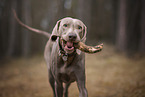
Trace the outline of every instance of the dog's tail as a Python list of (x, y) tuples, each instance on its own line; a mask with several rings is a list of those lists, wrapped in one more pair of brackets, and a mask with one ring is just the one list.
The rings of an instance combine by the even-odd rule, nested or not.
[(25, 24), (21, 21), (20, 20), (17, 16), (17, 15), (14, 9), (12, 9), (14, 16), (14, 17), (17, 21), (19, 24), (28, 29), (31, 31), (41, 34), (42, 34), (47, 37), (50, 38), (51, 34), (48, 33), (48, 32), (36, 29), (29, 26)]

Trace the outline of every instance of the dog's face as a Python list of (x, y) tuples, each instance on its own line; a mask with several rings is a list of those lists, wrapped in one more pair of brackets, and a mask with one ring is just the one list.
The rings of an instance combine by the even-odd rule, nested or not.
[(59, 27), (59, 31), (62, 38), (63, 39), (66, 41), (68, 41), (79, 42), (83, 36), (84, 34), (84, 32), (83, 32), (85, 29), (84, 30), (85, 26), (84, 25), (80, 20), (76, 19), (69, 18), (66, 18), (62, 19)]
[(56, 25), (55, 30), (55, 32), (57, 28), (57, 33), (59, 36), (63, 41), (61, 45), (62, 45), (62, 47), (66, 52), (67, 53), (69, 54), (74, 52), (75, 51), (75, 47), (74, 45), (81, 41), (85, 41), (86, 33), (86, 27), (83, 23), (83, 22), (77, 19), (75, 19), (67, 17), (68, 18), (65, 18), (59, 21), (58, 22)]

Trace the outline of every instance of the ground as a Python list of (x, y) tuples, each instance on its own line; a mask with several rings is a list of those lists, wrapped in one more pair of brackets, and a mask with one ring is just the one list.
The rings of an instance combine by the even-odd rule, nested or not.
[[(86, 54), (86, 76), (87, 82), (86, 80), (86, 85), (88, 92), (89, 97), (145, 97), (145, 58), (143, 57), (129, 58), (124, 55), (124, 54), (116, 52), (116, 50), (112, 47), (114, 46), (104, 46), (104, 50), (99, 53), (95, 54)], [(51, 88), (48, 82), (48, 78), (47, 67), (44, 60), (43, 56), (41, 56), (37, 55), (37, 56), (30, 58), (25, 59), (25, 58), (6, 59), (1, 61), (0, 64), (0, 97), (53, 97)], [(79, 93), (75, 82), (70, 86), (69, 91), (69, 97), (78, 97)]]

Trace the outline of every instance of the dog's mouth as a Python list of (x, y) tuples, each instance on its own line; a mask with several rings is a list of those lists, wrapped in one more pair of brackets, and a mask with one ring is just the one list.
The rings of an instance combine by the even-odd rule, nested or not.
[(66, 42), (66, 46), (65, 44), (64, 49), (71, 51), (74, 49), (73, 42)]
[(62, 46), (64, 50), (66, 53), (70, 54), (74, 52), (76, 48), (77, 42), (69, 41), (62, 40)]

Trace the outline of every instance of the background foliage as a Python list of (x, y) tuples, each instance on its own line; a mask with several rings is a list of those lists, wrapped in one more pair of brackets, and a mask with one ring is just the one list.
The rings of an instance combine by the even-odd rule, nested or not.
[(145, 0), (41, 0), (43, 1), (37, 0), (1, 0), (0, 5), (0, 45), (1, 43), (0, 50), (0, 58), (6, 57), (23, 56), (28, 56), (36, 54), (43, 53), (44, 47), (48, 39), (43, 36), (37, 34), (29, 31), (20, 26), (13, 17), (12, 8), (16, 10), (19, 18), (26, 24), (39, 29), (47, 31), (50, 34), (56, 22), (56, 21), (64, 17), (69, 16), (82, 20), (86, 25), (88, 27), (87, 44), (91, 44), (91, 45), (103, 42), (106, 42), (114, 45), (118, 50), (118, 51), (122, 51), (127, 53), (131, 55), (138, 53), (144, 54), (145, 50)]

